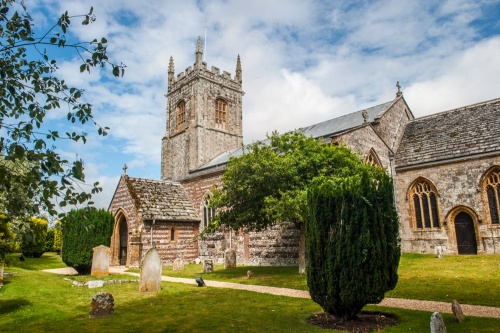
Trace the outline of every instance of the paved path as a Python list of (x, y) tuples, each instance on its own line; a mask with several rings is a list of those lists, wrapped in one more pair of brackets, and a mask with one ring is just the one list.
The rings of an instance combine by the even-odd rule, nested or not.
[[(309, 292), (307, 291), (284, 288), (242, 284), (227, 282), (204, 280), (206, 286), (220, 288), (226, 288), (271, 294), (275, 295), (302, 298), (310, 298)], [(409, 299), (391, 298), (386, 298), (378, 305), (380, 306), (424, 311), (446, 313), (452, 313), (451, 307), (451, 303), (431, 301), (426, 301)], [(461, 304), (464, 315), (469, 316), (500, 318), (500, 308), (492, 307)], [(195, 279), (168, 277), (170, 276), (162, 276), (162, 281), (191, 284), (196, 285)], [(125, 272), (127, 268), (123, 266), (112, 266), (109, 273), (129, 274), (127, 275), (139, 276), (139, 273)], [(45, 270), (53, 273), (66, 274), (70, 271), (66, 269), (55, 269), (51, 270)]]

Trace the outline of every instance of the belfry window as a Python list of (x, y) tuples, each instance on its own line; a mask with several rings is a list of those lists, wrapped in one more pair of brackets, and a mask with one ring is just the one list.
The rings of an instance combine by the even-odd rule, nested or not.
[(215, 209), (210, 207), (209, 208), (210, 202), (210, 197), (208, 194), (203, 200), (203, 219), (201, 229), (204, 229), (212, 220), (215, 214)]
[(500, 224), (500, 168), (496, 168), (485, 178), (484, 189), (486, 193), (487, 201), (488, 205), (491, 224)]
[(227, 121), (227, 117), (228, 105), (225, 101), (221, 99), (217, 99), (215, 103), (215, 119), (216, 125), (221, 127), (225, 127)]
[(176, 128), (177, 130), (181, 130), (184, 129), (186, 121), (186, 106), (185, 101), (182, 101), (178, 103), (176, 109)]
[(432, 185), (427, 180), (422, 180), (415, 183), (410, 192), (411, 196), (411, 204), (413, 212), (414, 227), (417, 229), (422, 229), (439, 228), (439, 217), (437, 199), (437, 195)]

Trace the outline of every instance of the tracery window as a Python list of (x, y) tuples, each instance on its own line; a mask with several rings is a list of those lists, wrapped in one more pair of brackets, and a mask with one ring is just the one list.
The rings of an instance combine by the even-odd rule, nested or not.
[(208, 226), (208, 225), (212, 220), (215, 215), (215, 209), (210, 207), (209, 208), (210, 200), (210, 195), (206, 195), (204, 199), (203, 200), (203, 219), (201, 229), (203, 229)]
[(224, 127), (227, 121), (227, 115), (228, 105), (225, 101), (221, 99), (217, 99), (215, 103), (215, 119), (216, 125), (222, 126)]
[(382, 168), (382, 165), (374, 149), (372, 147), (369, 152), (367, 154), (365, 158), (365, 163), (369, 164), (370, 165)]
[(410, 192), (411, 196), (411, 203), (413, 210), (414, 227), (418, 229), (440, 228), (437, 198), (436, 192), (432, 185), (427, 180), (420, 180), (414, 184)]
[(185, 101), (181, 101), (177, 104), (176, 111), (176, 129), (179, 130), (183, 129), (185, 127), (186, 119), (186, 105)]
[(484, 189), (486, 194), (490, 216), (490, 220), (492, 224), (500, 224), (500, 168), (496, 168), (485, 178)]

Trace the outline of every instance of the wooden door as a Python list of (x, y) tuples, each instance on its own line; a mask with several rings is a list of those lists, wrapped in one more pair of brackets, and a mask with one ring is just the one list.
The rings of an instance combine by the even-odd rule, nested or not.
[(455, 226), (456, 236), (457, 242), (458, 254), (477, 254), (477, 245), (474, 224), (472, 217), (468, 214), (464, 212), (460, 212), (455, 218)]

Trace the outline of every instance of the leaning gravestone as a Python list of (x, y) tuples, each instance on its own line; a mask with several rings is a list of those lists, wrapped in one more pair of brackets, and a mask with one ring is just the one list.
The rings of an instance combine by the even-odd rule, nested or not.
[(90, 306), (89, 318), (98, 318), (112, 316), (114, 313), (114, 297), (110, 294), (105, 292), (101, 292), (93, 296)]
[(110, 256), (110, 248), (102, 245), (93, 248), (93, 254), (91, 270), (91, 276), (109, 276)]
[(148, 250), (143, 260), (142, 260), (140, 276), (139, 287), (139, 292), (147, 292), (145, 291), (153, 292), (161, 290), (161, 284), (162, 262), (157, 250), (154, 248), (150, 248), (152, 249)]
[(431, 316), (430, 325), (431, 333), (447, 333), (443, 318), (439, 312), (434, 312)]
[(461, 323), (465, 320), (465, 316), (464, 315), (461, 307), (457, 300), (453, 300), (452, 303), (452, 311), (454, 315), (454, 318), (459, 322), (457, 323)]
[(174, 270), (183, 270), (184, 268), (184, 264), (182, 259), (180, 258), (178, 258), (174, 260), (172, 268)]
[(235, 268), (236, 266), (236, 251), (232, 250), (227, 250), (229, 251), (226, 251), (224, 259), (224, 269), (228, 269)]
[(203, 272), (205, 273), (209, 273), (213, 272), (213, 261), (211, 260), (206, 260), (204, 261)]

